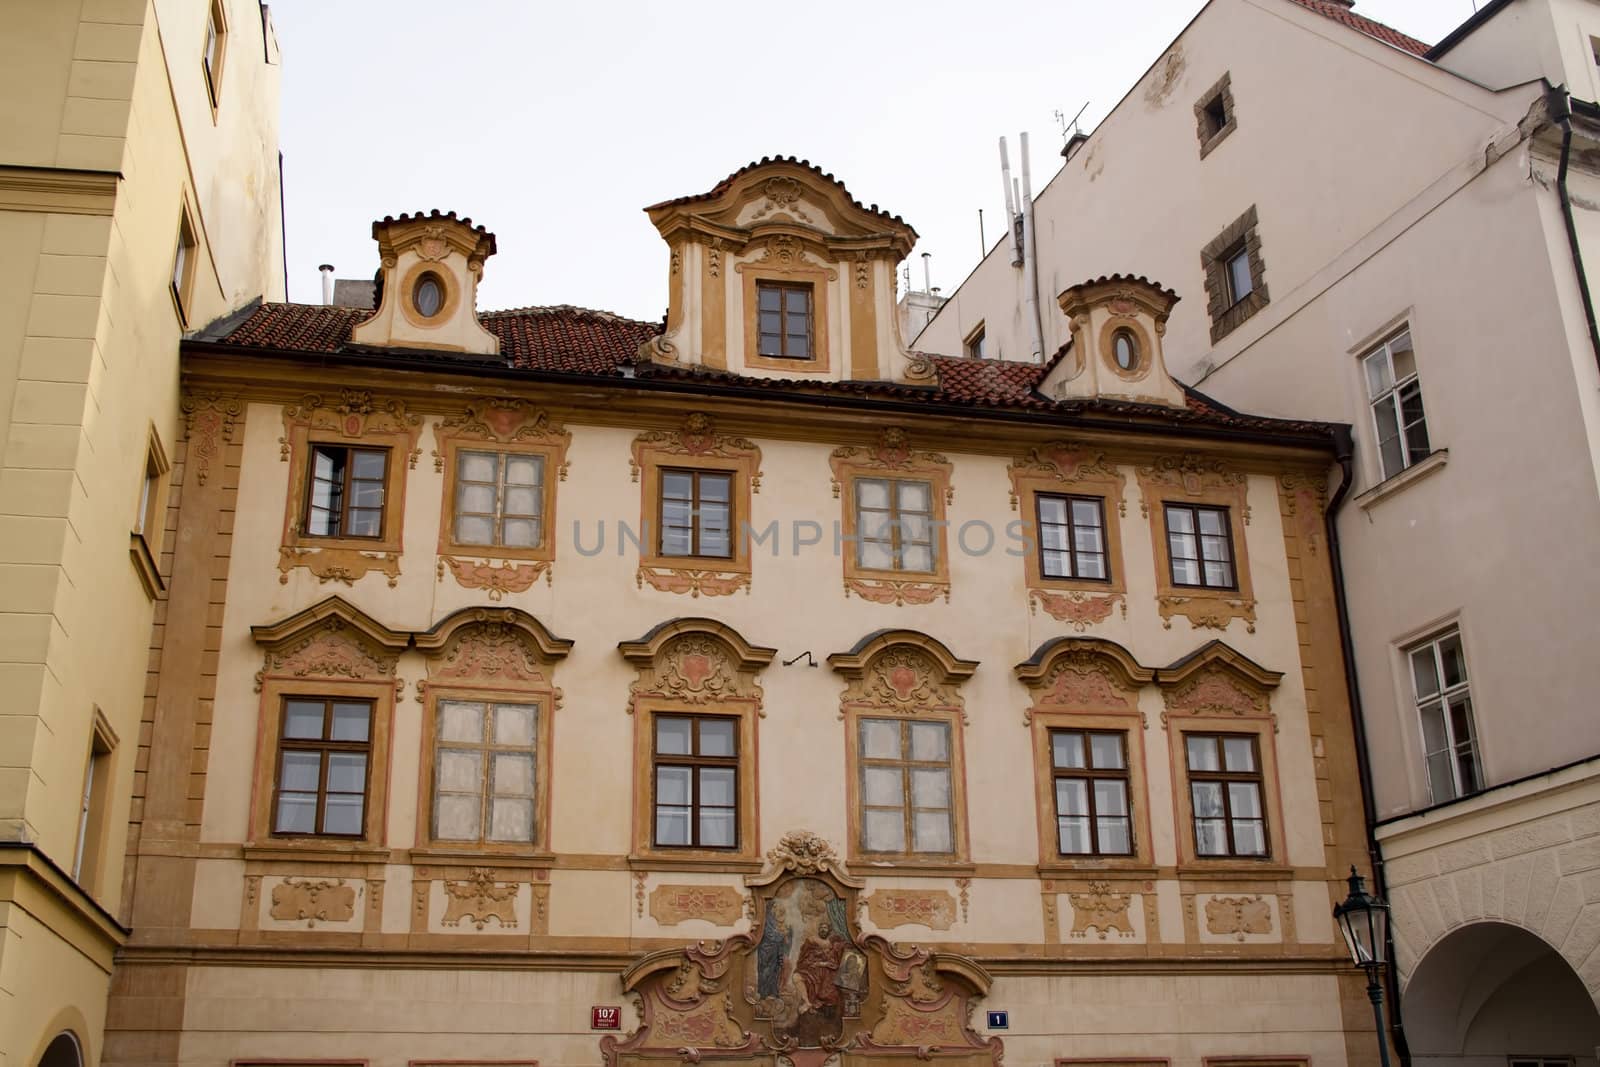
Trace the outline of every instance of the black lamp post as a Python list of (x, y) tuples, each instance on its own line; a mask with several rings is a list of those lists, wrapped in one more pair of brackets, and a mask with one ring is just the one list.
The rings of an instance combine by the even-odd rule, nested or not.
[(1334, 905), (1333, 914), (1340, 927), (1354, 963), (1364, 969), (1368, 978), (1368, 994), (1375, 1014), (1382, 1067), (1390, 1067), (1381, 984), (1378, 977), (1384, 964), (1389, 905), (1365, 891), (1363, 878), (1353, 865), (1348, 881), (1349, 893), (1344, 902)]

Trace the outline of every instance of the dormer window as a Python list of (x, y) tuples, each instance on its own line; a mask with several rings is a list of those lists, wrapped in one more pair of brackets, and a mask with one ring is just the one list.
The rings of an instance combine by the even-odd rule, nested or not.
[(425, 318), (431, 318), (438, 314), (444, 303), (444, 288), (440, 279), (432, 273), (426, 273), (421, 276), (416, 284), (413, 296), (413, 302), (419, 315)]
[(812, 360), (812, 289), (811, 285), (757, 282), (759, 353), (761, 357), (803, 360)]

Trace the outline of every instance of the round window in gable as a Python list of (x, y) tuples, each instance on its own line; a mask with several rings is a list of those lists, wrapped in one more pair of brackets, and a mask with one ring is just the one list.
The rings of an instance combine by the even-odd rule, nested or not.
[(437, 275), (430, 272), (422, 275), (418, 280), (413, 291), (413, 304), (417, 312), (424, 318), (432, 318), (439, 313), (445, 303), (445, 289), (442, 281)]
[(1112, 336), (1112, 355), (1117, 368), (1126, 373), (1135, 371), (1140, 366), (1140, 355), (1138, 342), (1131, 331), (1126, 329), (1119, 329)]

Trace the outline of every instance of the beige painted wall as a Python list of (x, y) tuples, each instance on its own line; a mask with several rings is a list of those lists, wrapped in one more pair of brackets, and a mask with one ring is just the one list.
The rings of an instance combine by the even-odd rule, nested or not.
[[(198, 242), (189, 325), (201, 324), (258, 295), (283, 295), (276, 141), (276, 47), (264, 48), (260, 7), (247, 0), (227, 2), (231, 32), (221, 106), (213, 118), (198, 60), (205, 5), (113, 0), (69, 4), (26, 1), (8, 6), (0, 60), (0, 435), (0, 678), (8, 695), (0, 735), (0, 838), (33, 842), (62, 869), (72, 871), (92, 719), (98, 708), (116, 734), (98, 874), (83, 890), (115, 911), (122, 886), (122, 858), (136, 758), (152, 608), (129, 557), (150, 434), (172, 455), (178, 437), (177, 344), (183, 328), (168, 292), (181, 204), (188, 203)], [(69, 1004), (87, 1021), (90, 1062), (98, 1058), (107, 979), (104, 970), (80, 977), (80, 956), (45, 926), (25, 933), (15, 910), (0, 960), (0, 1063), (29, 1065), (41, 1035)], [(58, 168), (107, 172), (102, 193), (61, 197), (54, 190), (78, 179)], [(34, 168), (45, 193), (17, 183), (20, 167)]]

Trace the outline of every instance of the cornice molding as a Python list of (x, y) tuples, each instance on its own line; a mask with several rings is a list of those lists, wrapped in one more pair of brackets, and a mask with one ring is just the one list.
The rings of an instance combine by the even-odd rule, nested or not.
[(122, 176), (119, 172), (26, 167), (0, 165), (0, 210), (99, 215), (113, 214), (118, 186)]

